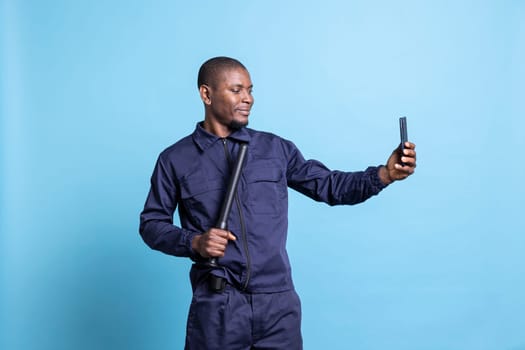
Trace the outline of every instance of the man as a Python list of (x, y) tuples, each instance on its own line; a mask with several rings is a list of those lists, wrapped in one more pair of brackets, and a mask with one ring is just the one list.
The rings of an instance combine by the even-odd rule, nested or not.
[[(407, 142), (403, 152), (400, 146), (391, 154), (385, 166), (370, 167), (360, 172), (331, 171), (318, 161), (305, 159), (293, 143), (275, 135), (246, 128), (254, 101), (251, 80), (247, 69), (237, 60), (225, 57), (216, 57), (205, 62), (199, 70), (198, 85), (205, 112), (204, 121), (197, 124), (194, 132), (163, 151), (159, 157), (151, 179), (151, 188), (141, 217), (140, 232), (144, 240), (150, 247), (171, 255), (191, 258), (194, 262), (190, 272), (193, 294), (187, 324), (186, 349), (302, 349), (300, 301), (294, 289), (285, 245), (287, 232), (287, 186), (315, 199), (332, 205), (359, 203), (378, 193), (392, 181), (401, 180), (413, 173), (416, 166), (415, 144)], [(215, 228), (228, 180), (241, 143), (248, 144), (247, 155), (226, 230)], [(181, 227), (173, 226), (173, 213), (178, 206)], [(218, 258), (218, 266), (214, 267), (207, 263), (211, 257)]]

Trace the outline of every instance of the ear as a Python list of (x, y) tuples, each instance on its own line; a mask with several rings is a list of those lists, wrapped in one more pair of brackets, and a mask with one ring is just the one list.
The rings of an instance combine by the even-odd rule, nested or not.
[(209, 105), (211, 104), (211, 90), (209, 86), (204, 84), (199, 87), (199, 89), (200, 97), (204, 104)]

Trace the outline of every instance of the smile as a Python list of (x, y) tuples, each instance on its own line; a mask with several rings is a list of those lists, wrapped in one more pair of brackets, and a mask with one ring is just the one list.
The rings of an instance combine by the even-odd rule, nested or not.
[(238, 109), (237, 112), (243, 115), (248, 116), (250, 114), (250, 110), (248, 109)]

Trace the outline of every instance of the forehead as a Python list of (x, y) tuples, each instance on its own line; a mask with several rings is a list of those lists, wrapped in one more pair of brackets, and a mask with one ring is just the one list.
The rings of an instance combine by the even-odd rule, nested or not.
[(219, 72), (216, 77), (216, 80), (219, 85), (240, 85), (248, 87), (252, 85), (251, 79), (248, 71), (242, 68), (228, 68), (230, 69), (225, 69)]

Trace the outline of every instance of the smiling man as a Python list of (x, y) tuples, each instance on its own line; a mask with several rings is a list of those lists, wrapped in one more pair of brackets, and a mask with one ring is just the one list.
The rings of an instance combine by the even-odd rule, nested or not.
[[(220, 137), (226, 137), (230, 134), (232, 130), (237, 130), (247, 125), (250, 111), (254, 101), (252, 94), (253, 85), (250, 78), (248, 71), (241, 65), (236, 66), (232, 64), (229, 69), (220, 69), (217, 62), (229, 62), (218, 58), (213, 61), (209, 62), (201, 67), (198, 79), (198, 84), (201, 98), (205, 105), (205, 119), (203, 125), (204, 129)], [(209, 70), (208, 66), (214, 67)]]
[[(239, 61), (226, 57), (216, 57), (205, 62), (199, 70), (198, 85), (205, 112), (204, 121), (198, 123), (194, 132), (163, 151), (159, 157), (151, 179), (151, 187), (140, 220), (140, 232), (145, 242), (152, 248), (171, 255), (188, 257), (194, 261), (190, 273), (193, 296), (188, 316), (185, 349), (220, 349), (224, 350), (275, 349), (302, 349), (300, 300), (294, 289), (286, 247), (288, 219), (288, 187), (316, 200), (332, 205), (357, 204), (377, 194), (393, 181), (404, 179), (413, 173), (416, 166), (415, 145), (407, 141), (403, 152), (399, 146), (388, 158), (386, 165), (372, 166), (363, 171), (352, 172), (332, 171), (318, 161), (305, 159), (293, 143), (273, 134), (247, 128), (250, 112), (253, 105), (252, 84), (248, 71)], [(248, 144), (248, 152), (228, 223), (228, 230), (213, 228), (217, 220), (233, 163), (243, 142)], [(173, 225), (173, 215), (178, 207), (181, 227)], [(211, 266), (208, 262), (211, 257), (219, 259), (218, 266)]]

